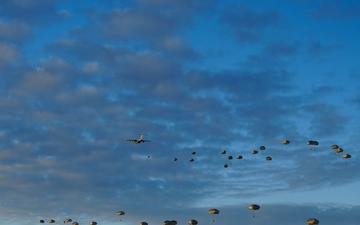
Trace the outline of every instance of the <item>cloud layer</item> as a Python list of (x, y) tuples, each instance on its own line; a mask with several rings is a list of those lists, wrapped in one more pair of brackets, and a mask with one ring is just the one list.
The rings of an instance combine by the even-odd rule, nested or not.
[[(81, 223), (96, 221), (100, 224), (137, 223), (144, 221), (154, 224), (174, 219), (183, 224), (194, 218), (201, 223), (231, 224), (239, 221), (255, 224), (304, 224), (308, 218), (315, 217), (325, 224), (356, 224), (359, 220), (359, 204), (354, 204), (348, 200), (360, 196), (349, 196), (346, 192), (341, 203), (324, 194), (328, 188), (342, 188), (356, 183), (360, 170), (358, 160), (360, 68), (356, 62), (359, 48), (356, 31), (348, 25), (359, 25), (358, 2), (351, 2), (349, 7), (340, 2), (328, 3), (290, 2), (283, 5), (276, 1), (272, 4), (258, 3), (252, 5), (233, 1), (212, 1), (206, 4), (202, 1), (125, 1), (121, 4), (115, 1), (70, 2), (26, 1), (7, 0), (0, 7), (0, 105), (0, 171), (2, 200), (0, 204), (0, 218), (8, 224), (33, 224), (41, 219), (54, 219), (59, 223), (69, 217)], [(300, 193), (305, 194), (309, 191), (316, 191), (321, 200), (277, 199), (270, 197)], [(152, 142), (134, 145), (125, 141), (138, 137), (141, 132)], [(330, 147), (337, 144), (353, 156), (345, 160)], [(256, 203), (262, 206), (254, 215), (246, 206)], [(206, 212), (211, 208), (217, 208), (222, 212), (214, 218)], [(307, 140), (318, 140), (319, 146), (307, 146)], [(115, 213), (121, 209), (127, 213), (120, 218)], [(284, 139), (290, 139), (291, 145), (282, 145)], [(260, 151), (259, 146), (266, 146), (266, 151)], [(257, 155), (250, 154), (252, 150), (259, 150)], [(265, 161), (266, 156), (271, 156), (273, 161)], [(228, 154), (219, 154), (224, 148)]]

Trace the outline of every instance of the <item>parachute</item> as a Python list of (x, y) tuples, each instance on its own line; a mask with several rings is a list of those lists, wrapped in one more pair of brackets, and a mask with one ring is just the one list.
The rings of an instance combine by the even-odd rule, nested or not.
[[(249, 205), (248, 208), (250, 210), (259, 210), (260, 208), (260, 206), (255, 204), (251, 204), (253, 205)], [(255, 218), (255, 212), (253, 215), (253, 218)]]
[(117, 211), (119, 212), (116, 212), (116, 215), (120, 216), (121, 215), (125, 215), (125, 212), (121, 211)]
[(190, 154), (195, 155), (197, 153), (194, 151)]
[(228, 159), (231, 160), (233, 159), (233, 156), (228, 156)]
[(172, 221), (166, 220), (163, 222), (163, 225), (177, 225), (177, 221), (175, 220), (170, 220)]
[(228, 168), (228, 164), (224, 164), (224, 168)]
[[(219, 214), (220, 211), (217, 209), (211, 209), (207, 211), (209, 212), (207, 213), (212, 214)], [(213, 219), (213, 222), (215, 222), (215, 219)]]
[(260, 206), (255, 204), (251, 204), (253, 205), (249, 205), (248, 208), (250, 210), (259, 210), (260, 208)]
[(349, 154), (343, 154), (343, 158), (351, 158), (351, 155)]
[[(119, 211), (115, 213), (117, 214), (116, 215), (120, 216), (125, 215), (125, 212), (123, 211)], [(121, 222), (121, 219), (120, 220)]]
[(148, 223), (146, 222), (141, 222), (140, 225), (148, 225)]
[(290, 143), (290, 141), (288, 140), (283, 140), (282, 144), (283, 143), (285, 145), (291, 144)]
[(55, 223), (55, 220), (51, 219), (47, 221), (49, 222), (47, 223)]
[(79, 225), (79, 223), (77, 222), (73, 222), (72, 225)]
[(237, 159), (242, 159), (243, 158), (240, 154), (238, 157), (237, 155)]
[(174, 156), (173, 161), (177, 161), (177, 158), (175, 157)]
[(273, 159), (269, 156), (267, 157), (266, 158), (267, 161), (271, 161)]
[(226, 154), (226, 150), (222, 150), (221, 153), (222, 154)]
[(265, 146), (260, 146), (260, 150), (265, 150)]
[(340, 147), (339, 146), (335, 144), (331, 146), (332, 149), (336, 149)]
[(310, 140), (306, 143), (309, 145), (316, 145), (317, 147), (318, 143), (317, 141)]
[(97, 222), (93, 221), (88, 224), (92, 225), (97, 225)]
[(336, 154), (337, 153), (339, 153), (343, 152), (343, 149), (339, 147), (335, 149)]
[(307, 224), (310, 225), (315, 225), (319, 224), (319, 220), (318, 220), (314, 218), (311, 218), (307, 220)]
[(257, 150), (253, 150), (252, 149), (251, 154), (258, 154), (258, 151)]
[(66, 219), (62, 222), (67, 223), (72, 222), (72, 219), (68, 218)]
[(211, 209), (207, 211), (209, 212), (207, 213), (212, 214), (219, 214), (219, 210), (217, 209)]
[(40, 220), (39, 223), (44, 223), (45, 221), (44, 220)]
[(189, 222), (189, 225), (197, 225), (198, 223), (199, 222), (194, 219), (190, 219), (192, 220), (189, 220), (188, 224)]

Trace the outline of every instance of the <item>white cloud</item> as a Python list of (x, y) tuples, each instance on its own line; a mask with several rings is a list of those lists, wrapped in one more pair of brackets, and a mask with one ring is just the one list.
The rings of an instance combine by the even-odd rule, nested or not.
[[(315, 217), (325, 224), (356, 224), (359, 209), (355, 200), (359, 167), (357, 141), (359, 116), (355, 110), (359, 103), (347, 101), (359, 85), (353, 80), (346, 80), (341, 71), (357, 71), (357, 65), (339, 64), (339, 71), (325, 61), (322, 65), (326, 73), (317, 73), (311, 63), (304, 64), (306, 48), (296, 37), (279, 32), (275, 36), (252, 39), (252, 45), (225, 33), (206, 33), (211, 41), (203, 41), (206, 37), (192, 30), (199, 29), (203, 21), (212, 20), (205, 28), (215, 25), (224, 32), (224, 21), (216, 20), (227, 12), (227, 2), (214, 1), (206, 7), (202, 1), (187, 3), (183, 1), (138, 1), (123, 3), (122, 7), (113, 8), (114, 2), (91, 5), (79, 2), (66, 10), (72, 15), (78, 12), (83, 20), (71, 25), (68, 20), (49, 20), (47, 24), (29, 20), (32, 32), (36, 30), (36, 38), (21, 43), (4, 41), (0, 45), (2, 65), (0, 87), (0, 171), (2, 198), (0, 205), (0, 218), (14, 224), (32, 224), (40, 218), (61, 220), (70, 217), (84, 224), (92, 220), (107, 224), (118, 224), (120, 218), (115, 215), (116, 211), (125, 210), (122, 223), (137, 223), (140, 219), (156, 225), (167, 219), (175, 219), (184, 224), (194, 217), (202, 224), (213, 221), (207, 209), (219, 208), (220, 212), (214, 223), (222, 224), (238, 222), (264, 224), (304, 224), (309, 217)], [(250, 21), (255, 27), (244, 26), (238, 31), (268, 33), (281, 17), (296, 26), (298, 18), (289, 17), (290, 13), (261, 4), (246, 7), (239, 11), (247, 14), (227, 21), (227, 25), (235, 26), (238, 19)], [(201, 53), (215, 46), (233, 57), (231, 61), (239, 63), (228, 69), (228, 63), (209, 61), (208, 57), (201, 58), (202, 70), (198, 66), (189, 43), (199, 44)], [(43, 11), (57, 12), (67, 4), (33, 6), (47, 18), (52, 17)], [(354, 156), (348, 160), (341, 158), (329, 147), (336, 143)], [(150, 142), (135, 145), (125, 140), (139, 137), (138, 133), (145, 133)], [(262, 205), (254, 219), (247, 206), (254, 203)], [(7, 20), (1, 19), (5, 37), (13, 35)], [(29, 48), (39, 50), (29, 60), (20, 53)], [(336, 49), (345, 54), (333, 55), (340, 60), (354, 57), (341, 49)], [(47, 36), (49, 22), (56, 31), (55, 37)], [(258, 149), (263, 144), (267, 149), (252, 156), (251, 150)], [(316, 148), (306, 144), (311, 138), (320, 142)], [(354, 36), (344, 35), (344, 39), (357, 43)], [(289, 139), (291, 144), (284, 146), (282, 139)], [(315, 26), (322, 32), (329, 26)], [(224, 147), (228, 153), (224, 156), (219, 153)], [(266, 155), (274, 159), (270, 162), (265, 160)], [(243, 156), (242, 160), (234, 159), (238, 154)], [(16, 2), (5, 6), (12, 9)], [(105, 33), (99, 33), (99, 23)], [(298, 32), (307, 33), (300, 26)], [(217, 64), (217, 70), (213, 70), (213, 63)], [(339, 79), (342, 88), (336, 87)], [(340, 191), (344, 194), (332, 196)], [(320, 43), (326, 40), (319, 37)]]

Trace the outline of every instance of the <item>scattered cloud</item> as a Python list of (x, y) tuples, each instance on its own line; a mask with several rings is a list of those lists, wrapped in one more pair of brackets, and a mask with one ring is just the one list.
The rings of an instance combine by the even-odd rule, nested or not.
[[(101, 224), (131, 223), (145, 221), (153, 224), (175, 219), (180, 224), (196, 218), (201, 223), (211, 222), (224, 224), (239, 221), (258, 224), (304, 224), (308, 218), (314, 217), (327, 224), (357, 224), (359, 205), (353, 202), (358, 187), (359, 167), (357, 153), (359, 125), (358, 65), (350, 63), (358, 55), (349, 49), (358, 49), (356, 35), (348, 35), (347, 26), (343, 26), (336, 35), (339, 39), (309, 34), (308, 30), (317, 30), (316, 34), (328, 31), (326, 20), (315, 19), (305, 27), (284, 31), (284, 23), (294, 28), (299, 21), (287, 10), (258, 2), (251, 5), (226, 1), (142, 1), (78, 2), (18, 1), (8, 0), (0, 8), (0, 77), (0, 172), (2, 197), (0, 218), (8, 224), (32, 224), (40, 219), (62, 221), (66, 218), (72, 218), (82, 224), (93, 220)], [(296, 3), (299, 16), (313, 12), (324, 18), (333, 18), (339, 25), (345, 21), (338, 16), (353, 10), (339, 2), (333, 2), (340, 10), (326, 10), (321, 14), (309, 3)], [(330, 147), (335, 143), (352, 155), (352, 159), (345, 159)], [(135, 145), (125, 140), (137, 138), (143, 133), (149, 142)], [(260, 204), (262, 209), (254, 213), (246, 208), (251, 204)], [(218, 208), (221, 214), (213, 216), (206, 212), (211, 208)], [(342, 190), (343, 198), (331, 196), (334, 190)], [(308, 140), (319, 141), (317, 146), (307, 145)], [(114, 213), (122, 209), (126, 214), (120, 217)], [(211, 49), (222, 54), (207, 55)], [(284, 139), (292, 141), (288, 146), (281, 143)], [(251, 154), (251, 150), (257, 150), (259, 154)]]

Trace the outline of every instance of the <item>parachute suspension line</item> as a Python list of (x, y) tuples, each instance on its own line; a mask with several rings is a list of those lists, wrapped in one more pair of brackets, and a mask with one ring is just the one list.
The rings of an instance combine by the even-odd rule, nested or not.
[(213, 217), (212, 222), (215, 223), (215, 217)]

